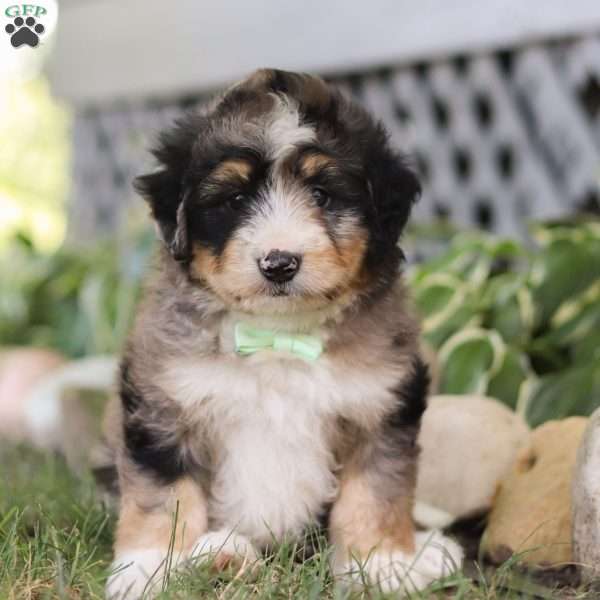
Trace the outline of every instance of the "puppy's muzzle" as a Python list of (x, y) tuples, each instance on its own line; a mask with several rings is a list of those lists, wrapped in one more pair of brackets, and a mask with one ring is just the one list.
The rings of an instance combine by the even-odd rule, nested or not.
[(292, 280), (300, 269), (301, 259), (300, 255), (274, 249), (269, 252), (266, 256), (258, 260), (258, 267), (264, 277), (270, 281), (277, 283), (283, 283)]

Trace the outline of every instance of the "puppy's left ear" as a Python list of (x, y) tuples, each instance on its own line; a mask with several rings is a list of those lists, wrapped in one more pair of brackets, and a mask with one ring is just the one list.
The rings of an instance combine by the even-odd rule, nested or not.
[(390, 151), (386, 151), (373, 158), (370, 162), (368, 170), (368, 181), (380, 234), (387, 240), (396, 243), (408, 220), (414, 203), (418, 200), (421, 192), (421, 185), (415, 173), (409, 166), (405, 158)]

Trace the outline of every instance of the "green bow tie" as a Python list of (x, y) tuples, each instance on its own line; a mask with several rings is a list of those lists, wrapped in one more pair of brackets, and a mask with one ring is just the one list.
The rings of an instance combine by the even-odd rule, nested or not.
[(235, 348), (237, 353), (243, 355), (250, 355), (265, 349), (271, 349), (277, 351), (287, 351), (306, 360), (313, 361), (319, 357), (323, 350), (323, 345), (320, 339), (312, 335), (294, 334), (265, 329), (260, 329), (240, 322), (235, 325)]

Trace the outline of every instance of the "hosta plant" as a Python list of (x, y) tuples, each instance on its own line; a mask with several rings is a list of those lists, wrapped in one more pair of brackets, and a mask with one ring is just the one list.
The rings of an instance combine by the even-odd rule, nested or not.
[(531, 425), (535, 426), (547, 420), (572, 415), (589, 415), (600, 403), (600, 222), (573, 225), (540, 225), (532, 229), (533, 244), (522, 244), (483, 234), (467, 233), (457, 234), (445, 253), (410, 269), (409, 276), (415, 301), (422, 318), (424, 339), (437, 351), (440, 371), (440, 393), (481, 393), (496, 397), (523, 414)]

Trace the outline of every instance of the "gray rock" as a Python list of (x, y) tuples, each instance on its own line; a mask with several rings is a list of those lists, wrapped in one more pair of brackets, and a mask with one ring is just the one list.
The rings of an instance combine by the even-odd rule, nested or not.
[(600, 407), (591, 416), (578, 451), (572, 487), (572, 520), (573, 554), (574, 561), (579, 564), (584, 581), (590, 581), (600, 576)]

